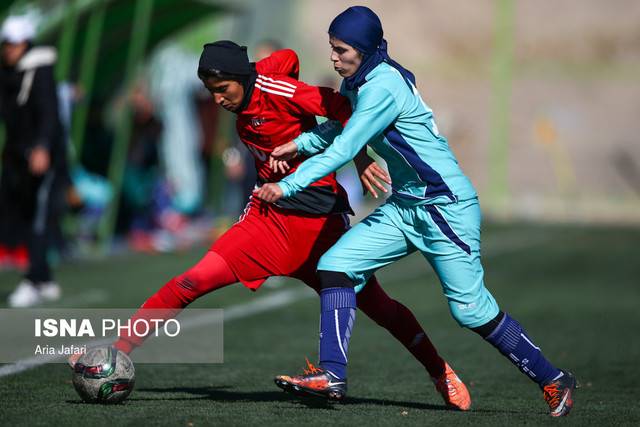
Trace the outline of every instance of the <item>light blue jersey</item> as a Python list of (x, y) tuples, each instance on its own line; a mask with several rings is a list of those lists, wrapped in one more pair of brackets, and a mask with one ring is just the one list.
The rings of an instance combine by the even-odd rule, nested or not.
[(357, 92), (341, 90), (351, 101), (354, 111), (344, 130), (336, 122), (327, 122), (295, 139), (301, 153), (313, 156), (301, 164), (296, 171), (279, 183), (285, 196), (289, 196), (345, 164), (368, 143), (385, 161), (393, 183), (393, 195), (380, 207), (341, 237), (337, 243), (322, 256), (317, 266), (318, 270), (343, 272), (351, 278), (358, 292), (375, 271), (418, 250), (432, 266), (439, 278), (451, 312), (460, 325), (473, 328), (487, 323), (497, 315), (500, 308), (484, 284), (480, 253), (480, 229), (481, 215), (475, 190), (460, 168), (445, 138), (438, 133), (431, 110), (423, 101), (414, 86), (407, 82), (397, 70), (382, 62), (367, 77), (367, 81)]
[(415, 87), (406, 81), (396, 69), (385, 63), (381, 63), (367, 75), (367, 82), (356, 91), (346, 91), (343, 84), (341, 92), (350, 99), (354, 112), (344, 130), (335, 122), (328, 122), (309, 132), (304, 133), (295, 140), (300, 153), (314, 156), (300, 165), (296, 171), (279, 182), (286, 198), (342, 166), (354, 157), (367, 144), (386, 161), (392, 184), (393, 193), (399, 202), (410, 204), (443, 204), (477, 198), (476, 192), (471, 183), (461, 170), (455, 157), (448, 145), (446, 138), (439, 134), (431, 109), (424, 103)]

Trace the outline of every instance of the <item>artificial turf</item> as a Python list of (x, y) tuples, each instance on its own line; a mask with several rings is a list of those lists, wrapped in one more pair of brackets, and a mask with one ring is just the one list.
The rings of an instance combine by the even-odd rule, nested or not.
[[(551, 419), (539, 389), (474, 333), (461, 329), (452, 319), (435, 276), (421, 256), (415, 254), (382, 271), (379, 276), (386, 291), (412, 309), (444, 357), (468, 385), (474, 404), (469, 413), (446, 411), (423, 368), (387, 333), (359, 312), (350, 346), (349, 395), (347, 403), (329, 406), (289, 396), (276, 388), (271, 379), (275, 374), (299, 372), (306, 356), (313, 360), (317, 351), (318, 300), (311, 292), (285, 307), (225, 322), (224, 363), (216, 365), (136, 365), (136, 388), (124, 404), (109, 406), (82, 403), (72, 387), (70, 370), (63, 364), (46, 365), (0, 379), (0, 425), (8, 425), (336, 425), (538, 425), (556, 423), (579, 425), (640, 425), (638, 398), (640, 343), (635, 337), (639, 328), (640, 280), (640, 228), (517, 224), (487, 225), (483, 233), (483, 257), (486, 283), (502, 308), (518, 319), (552, 362), (575, 373), (581, 384), (571, 416), (560, 420)], [(179, 254), (151, 256), (135, 255), (63, 264), (56, 273), (66, 296), (54, 306), (134, 308), (163, 283), (192, 264), (202, 252), (202, 248)], [(254, 293), (236, 284), (199, 299), (193, 306), (223, 308), (242, 304), (305, 285), (287, 279)], [(0, 299), (4, 300), (18, 279), (17, 273), (0, 273)]]

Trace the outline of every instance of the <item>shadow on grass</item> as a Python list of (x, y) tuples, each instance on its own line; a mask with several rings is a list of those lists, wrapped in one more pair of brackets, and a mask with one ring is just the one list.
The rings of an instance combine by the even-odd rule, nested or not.
[[(187, 394), (193, 396), (170, 396), (162, 397), (146, 396), (136, 397), (135, 391), (133, 396), (125, 401), (129, 403), (155, 401), (182, 401), (205, 400), (242, 403), (243, 402), (287, 402), (314, 409), (336, 410), (340, 407), (346, 407), (358, 405), (371, 405), (433, 411), (452, 411), (445, 406), (420, 402), (384, 399), (349, 397), (341, 404), (329, 403), (322, 398), (302, 397), (279, 391), (266, 391), (250, 392), (234, 391), (231, 386), (185, 387), (151, 388), (138, 389), (138, 393), (159, 394)], [(498, 410), (492, 409), (474, 408), (470, 412), (485, 414), (523, 414), (522, 411), (503, 409)], [(67, 404), (85, 404), (79, 400), (66, 400)]]
[(303, 398), (280, 391), (267, 391), (249, 392), (235, 391), (229, 386), (220, 386), (218, 387), (181, 387), (159, 388), (144, 388), (137, 391), (146, 393), (191, 394), (195, 397), (134, 397), (129, 400), (136, 401), (161, 400), (188, 400), (199, 399), (206, 400), (227, 401), (274, 402), (287, 402), (298, 403), (307, 407), (322, 409), (335, 409), (339, 406), (364, 405), (392, 406), (406, 408), (441, 411), (449, 409), (444, 405), (437, 405), (420, 402), (414, 402), (383, 399), (349, 397), (342, 404), (332, 404), (321, 398)]

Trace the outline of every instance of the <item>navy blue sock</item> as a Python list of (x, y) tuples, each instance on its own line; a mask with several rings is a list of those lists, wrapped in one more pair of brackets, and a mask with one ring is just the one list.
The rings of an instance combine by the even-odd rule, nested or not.
[(325, 288), (320, 292), (321, 302), (320, 333), (320, 366), (324, 369), (330, 371), (333, 375), (342, 380), (346, 379), (347, 353), (352, 328), (355, 320), (356, 306), (356, 295), (353, 288)]
[(485, 338), (489, 342), (494, 346), (525, 374), (541, 386), (562, 375), (560, 370), (553, 366), (543, 355), (539, 347), (535, 345), (518, 322), (505, 313), (502, 320), (492, 333)]

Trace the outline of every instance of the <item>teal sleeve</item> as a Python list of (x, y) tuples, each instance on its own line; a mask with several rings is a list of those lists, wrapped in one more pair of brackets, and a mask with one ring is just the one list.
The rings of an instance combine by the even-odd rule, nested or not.
[(370, 140), (383, 133), (386, 128), (398, 117), (399, 111), (392, 94), (383, 87), (364, 85), (358, 94), (356, 108), (341, 134), (334, 139), (333, 144), (329, 145), (325, 151), (308, 159), (298, 166), (297, 170), (278, 183), (283, 191), (283, 197), (289, 197), (325, 176), (335, 171), (352, 159)]
[(300, 134), (294, 141), (298, 148), (298, 153), (308, 156), (314, 155), (322, 151), (333, 142), (336, 137), (342, 132), (342, 126), (339, 121), (329, 120), (304, 133)]

